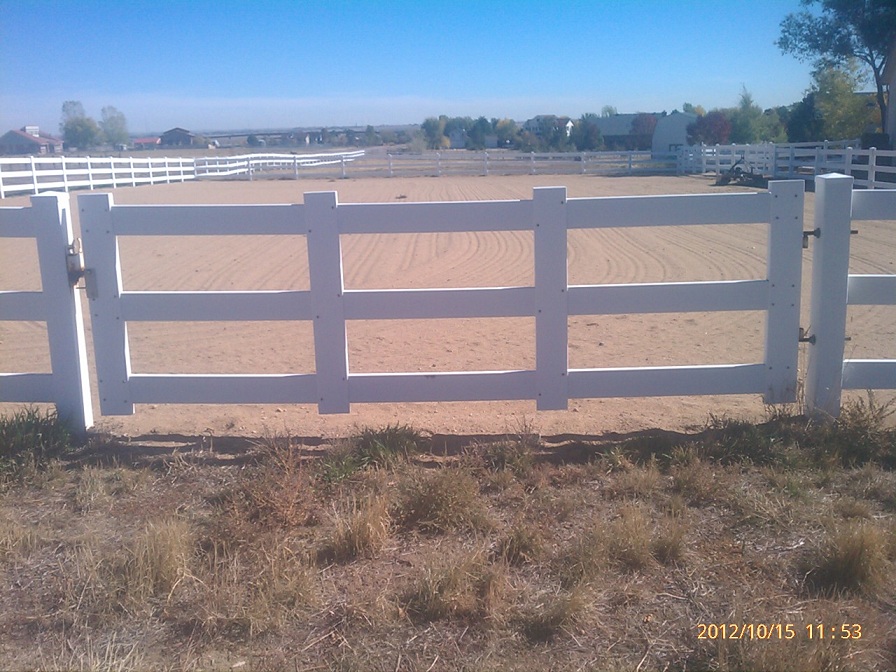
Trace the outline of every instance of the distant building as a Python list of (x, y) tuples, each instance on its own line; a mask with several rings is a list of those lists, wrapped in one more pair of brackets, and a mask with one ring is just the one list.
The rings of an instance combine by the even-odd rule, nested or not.
[(530, 132), (540, 137), (551, 134), (556, 130), (563, 129), (567, 138), (569, 137), (574, 127), (574, 122), (568, 117), (563, 116), (559, 117), (552, 115), (538, 115), (526, 121), (523, 125), (523, 130)]
[(160, 138), (160, 145), (167, 147), (187, 147), (202, 144), (198, 136), (183, 128), (176, 127), (163, 133)]
[(10, 130), (0, 138), (0, 154), (37, 155), (44, 155), (61, 153), (63, 145), (62, 140), (40, 132), (39, 127), (35, 126), (26, 126), (19, 130)]
[(659, 117), (653, 135), (651, 148), (653, 156), (674, 152), (680, 147), (688, 145), (687, 136), (687, 127), (698, 119), (696, 114), (674, 111), (670, 114)]
[(135, 150), (140, 150), (155, 149), (161, 145), (161, 138), (157, 136), (155, 137), (149, 137), (137, 138), (132, 141), (132, 145)]

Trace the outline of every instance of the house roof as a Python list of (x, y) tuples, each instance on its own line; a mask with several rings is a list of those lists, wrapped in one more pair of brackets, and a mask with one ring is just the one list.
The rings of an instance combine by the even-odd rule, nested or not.
[(596, 122), (602, 136), (626, 136), (631, 135), (632, 124), (638, 114), (616, 114), (606, 117), (599, 117)]
[(179, 127), (175, 127), (166, 131), (162, 134), (163, 136), (172, 133), (181, 133), (193, 136), (195, 135), (193, 133), (185, 129)]
[(3, 136), (4, 140), (10, 135), (14, 136), (17, 141), (24, 141), (39, 146), (43, 146), (53, 144), (60, 145), (62, 141), (51, 136), (44, 135), (34, 136), (21, 130), (14, 129), (10, 131)]
[(150, 137), (136, 138), (132, 140), (132, 144), (159, 144), (161, 139), (158, 135), (154, 137)]

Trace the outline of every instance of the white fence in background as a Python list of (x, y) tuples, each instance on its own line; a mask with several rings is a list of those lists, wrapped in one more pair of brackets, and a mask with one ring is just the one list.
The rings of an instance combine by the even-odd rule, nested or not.
[[(500, 400), (534, 400), (540, 410), (565, 409), (571, 398), (720, 394), (761, 394), (768, 403), (793, 402), (797, 396), (804, 181), (771, 182), (769, 192), (567, 199), (565, 187), (535, 189), (532, 200), (436, 203), (339, 204), (335, 192), (307, 193), (304, 205), (117, 206), (109, 194), (82, 194), (79, 201), (101, 412), (110, 415), (130, 415), (138, 403), (315, 403), (321, 413), (348, 412), (352, 403)], [(816, 210), (812, 298), (812, 329), (806, 385), (810, 410), (837, 415), (841, 389), (873, 388), (896, 389), (896, 360), (842, 360), (847, 304), (896, 305), (896, 276), (848, 276), (848, 236), (853, 219), (896, 219), (896, 191), (853, 192), (850, 176), (816, 177)], [(567, 278), (567, 231), (581, 228), (740, 224), (768, 222), (767, 277), (756, 280), (569, 286)], [(64, 194), (33, 197), (31, 208), (0, 208), (0, 236), (37, 236), (43, 292), (0, 292), (0, 320), (46, 320), (51, 344), (52, 374), (0, 373), (0, 402), (55, 402), (62, 413), (87, 428), (92, 420), (80, 306), (65, 259), (77, 270)], [(445, 289), (345, 290), (342, 278), (341, 234), (523, 230), (534, 232), (534, 286)], [(761, 361), (721, 365), (568, 369), (568, 316), (600, 314), (735, 311), (767, 311), (765, 345)], [(306, 235), (311, 289), (274, 291), (127, 291), (122, 288), (118, 238), (133, 235), (282, 235)], [(535, 317), (535, 370), (414, 373), (354, 373), (348, 370), (346, 320)], [(141, 374), (131, 372), (126, 324), (130, 321), (308, 320), (314, 325), (315, 373), (250, 375)]]
[(440, 152), (379, 154), (372, 152), (351, 169), (350, 176), (370, 175), (395, 177), (466, 175), (550, 175), (573, 174), (608, 175), (641, 175), (667, 173), (676, 173), (678, 169), (678, 154), (671, 154), (658, 157), (647, 151), (566, 152), (552, 153), (529, 153), (496, 150), (488, 151), (451, 150)]
[(15, 194), (156, 184), (204, 178), (283, 179), (443, 176), (456, 175), (635, 175), (723, 173), (742, 159), (748, 168), (776, 179), (810, 179), (816, 175), (837, 172), (854, 176), (856, 185), (867, 188), (896, 188), (896, 151), (854, 149), (847, 142), (825, 143), (689, 146), (661, 156), (647, 151), (532, 153), (498, 150), (479, 152), (463, 150), (417, 153), (390, 153), (360, 150), (317, 154), (283, 154), (257, 153), (234, 156), (183, 158), (129, 158), (43, 157), (0, 159), (0, 198)]
[(713, 173), (720, 174), (728, 170), (739, 160), (743, 160), (746, 168), (750, 168), (759, 173), (781, 179), (800, 178), (805, 179), (834, 172), (854, 177), (855, 185), (869, 189), (896, 189), (896, 151), (871, 149), (854, 149), (847, 140), (839, 142), (783, 144), (765, 143), (753, 145), (724, 145), (693, 147), (682, 149), (680, 173)]
[(61, 191), (66, 192), (75, 189), (111, 188), (186, 181), (195, 178), (194, 158), (150, 158), (70, 157), (54, 157), (0, 158), (0, 198), (22, 193), (33, 194), (49, 191)]
[(202, 177), (222, 177), (242, 175), (252, 178), (256, 172), (282, 172), (292, 170), (297, 178), (299, 168), (305, 169), (328, 165), (342, 166), (364, 155), (363, 151), (310, 155), (274, 154), (253, 154), (241, 156), (201, 158), (186, 158), (44, 157), (10, 158), (0, 159), (0, 198), (18, 194), (36, 194), (49, 191), (68, 191), (78, 189), (112, 188), (186, 181)]
[(251, 180), (258, 173), (291, 176), (297, 179), (301, 176), (307, 176), (310, 171), (324, 166), (338, 168), (342, 178), (347, 176), (346, 165), (365, 156), (364, 150), (318, 154), (252, 154), (233, 156), (195, 158), (195, 177), (214, 177), (247, 176)]

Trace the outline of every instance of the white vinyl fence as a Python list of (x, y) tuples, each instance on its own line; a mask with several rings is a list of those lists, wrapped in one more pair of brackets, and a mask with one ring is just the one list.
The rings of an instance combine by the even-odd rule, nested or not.
[(896, 189), (896, 151), (871, 149), (856, 149), (847, 141), (838, 142), (785, 144), (764, 143), (753, 145), (721, 145), (684, 148), (680, 154), (680, 173), (711, 173), (720, 174), (728, 170), (739, 160), (743, 160), (745, 168), (778, 179), (809, 178), (834, 172), (854, 177), (856, 186), (871, 189)]
[(194, 158), (150, 158), (70, 157), (54, 157), (0, 158), (0, 198), (23, 193), (37, 194), (48, 191), (60, 191), (67, 192), (74, 189), (93, 189), (107, 187), (122, 187), (187, 181), (195, 178)]
[(254, 154), (189, 158), (118, 158), (58, 157), (0, 158), (0, 199), (15, 194), (146, 185), (201, 179), (274, 179), (394, 177), (469, 175), (552, 175), (575, 174), (600, 175), (721, 174), (741, 160), (756, 172), (778, 179), (807, 179), (834, 171), (853, 176), (858, 187), (896, 189), (896, 151), (854, 149), (848, 141), (822, 143), (690, 146), (668, 154), (654, 154), (648, 151), (623, 151), (536, 153), (496, 150), (480, 152), (463, 150), (417, 153), (390, 153), (360, 150), (314, 154)]
[[(768, 192), (569, 199), (563, 187), (535, 188), (532, 200), (440, 203), (339, 204), (335, 192), (307, 193), (303, 205), (116, 206), (110, 194), (87, 194), (79, 197), (85, 264), (83, 271), (91, 310), (100, 410), (105, 415), (132, 415), (136, 403), (314, 403), (321, 413), (348, 412), (352, 403), (500, 400), (535, 400), (538, 410), (565, 409), (571, 398), (720, 394), (761, 394), (768, 404), (795, 401), (798, 379), (801, 254), (804, 235), (813, 240), (812, 331), (806, 380), (809, 408), (836, 416), (841, 388), (896, 388), (896, 360), (842, 360), (846, 304), (896, 304), (896, 276), (848, 276), (848, 235), (852, 219), (896, 219), (896, 191), (853, 192), (850, 176), (817, 177), (815, 230), (803, 234), (803, 180), (772, 182)], [(567, 232), (576, 228), (768, 223), (767, 278), (753, 280), (569, 286), (567, 278)], [(71, 288), (79, 267), (68, 226), (67, 195), (34, 196), (32, 208), (0, 208), (0, 236), (37, 236), (44, 292), (0, 292), (0, 320), (46, 320), (51, 341), (53, 374), (0, 374), (0, 402), (51, 402), (85, 428), (92, 422), (79, 298)], [(341, 234), (460, 231), (532, 231), (534, 235), (534, 286), (447, 289), (348, 290), (343, 286)], [(761, 361), (721, 365), (570, 369), (568, 365), (568, 316), (575, 315), (766, 310), (765, 346)], [(311, 289), (272, 291), (125, 291), (117, 241), (125, 235), (306, 235)], [(348, 367), (346, 320), (465, 318), (534, 317), (536, 330), (534, 370), (414, 373), (352, 373)], [(247, 375), (132, 373), (128, 345), (128, 321), (308, 320), (314, 325), (315, 373)]]
[(0, 198), (18, 194), (36, 194), (49, 191), (68, 191), (78, 189), (112, 188), (186, 181), (204, 177), (246, 176), (250, 179), (257, 173), (289, 173), (298, 178), (300, 168), (306, 170), (324, 166), (341, 166), (345, 178), (345, 164), (364, 156), (363, 150), (324, 154), (304, 155), (282, 154), (252, 154), (240, 156), (202, 158), (184, 158), (46, 157), (0, 158)]

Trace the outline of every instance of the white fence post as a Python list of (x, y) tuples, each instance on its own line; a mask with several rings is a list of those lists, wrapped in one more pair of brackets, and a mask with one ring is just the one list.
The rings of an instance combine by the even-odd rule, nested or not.
[(69, 208), (69, 196), (65, 194), (44, 194), (30, 198), (35, 218), (35, 233), (39, 260), (42, 288), (47, 310), (46, 317), (52, 374), (53, 397), (59, 417), (66, 419), (79, 435), (94, 424), (82, 309), (78, 292), (69, 276), (67, 264), (67, 252), (74, 243)]
[(346, 413), (350, 411), (348, 388), (348, 359), (344, 305), (343, 271), (337, 212), (338, 202), (336, 192), (309, 192), (304, 195), (304, 211), (309, 269), (310, 288), (314, 313), (313, 326), (319, 413)]
[(534, 188), (533, 195), (536, 344), (536, 398), (538, 410), (565, 410), (568, 406), (568, 302), (566, 188), (562, 187)]
[(837, 417), (840, 409), (846, 317), (853, 177), (834, 174), (815, 177), (815, 226), (819, 237), (813, 241), (810, 317), (811, 333), (806, 375), (806, 396), (807, 410), (811, 415)]
[(123, 287), (122, 283), (118, 241), (115, 231), (112, 209), (114, 200), (111, 194), (86, 194), (78, 197), (86, 269), (85, 280), (90, 308), (101, 411), (103, 415), (130, 415), (134, 413), (134, 404), (129, 401), (130, 362), (126, 324), (121, 314), (120, 298)]
[(867, 188), (871, 189), (875, 189), (876, 171), (877, 149), (873, 147), (869, 149), (867, 181), (868, 181)]
[(32, 181), (33, 194), (37, 195), (39, 192), (37, 175), (35, 161), (34, 156), (30, 156), (30, 161)]
[(773, 181), (769, 183), (771, 202), (771, 213), (768, 232), (767, 273), (769, 288), (765, 344), (766, 386), (764, 400), (767, 404), (790, 403), (797, 401), (800, 302), (801, 288), (804, 181)]

